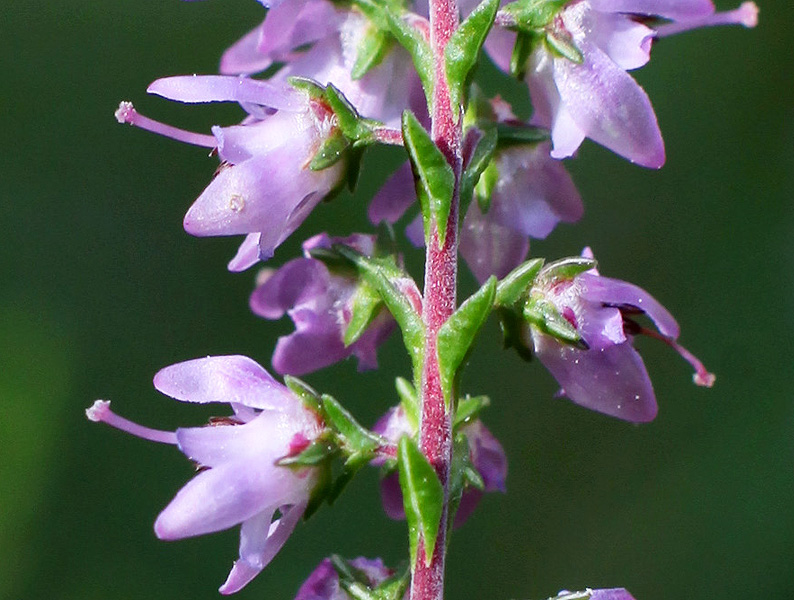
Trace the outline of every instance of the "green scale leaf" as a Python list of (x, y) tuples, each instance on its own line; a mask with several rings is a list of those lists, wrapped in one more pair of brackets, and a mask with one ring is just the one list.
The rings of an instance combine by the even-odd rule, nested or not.
[(419, 540), (423, 540), (427, 566), (432, 560), (443, 508), (444, 495), (443, 488), (435, 471), (412, 439), (404, 435), (399, 441), (398, 454), (399, 480), (403, 495), (404, 506), (409, 532), (409, 545), (412, 564), (416, 564)]
[(437, 347), (442, 390), (444, 394), (446, 406), (450, 405), (455, 379), (470, 353), (474, 340), (485, 322), (492, 309), (496, 292), (496, 278), (491, 276), (479, 290), (462, 304), (439, 329)]
[(473, 69), (476, 65), (481, 48), (493, 24), (499, 4), (499, 0), (483, 0), (469, 15), (454, 32), (449, 40), (445, 49), (445, 67), (450, 93), (452, 106), (457, 107), (463, 105), (465, 92)]
[(417, 194), (421, 204), (425, 227), (426, 236), (428, 235), (430, 222), (435, 220), (438, 230), (439, 241), (443, 246), (445, 238), (455, 181), (453, 170), (442, 153), (411, 111), (406, 110), (403, 114), (402, 123), (403, 140), (410, 157), (416, 182)]

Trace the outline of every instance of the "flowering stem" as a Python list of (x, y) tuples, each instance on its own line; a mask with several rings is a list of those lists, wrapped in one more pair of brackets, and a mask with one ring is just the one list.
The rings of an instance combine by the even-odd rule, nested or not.
[(430, 565), (426, 564), (426, 548), (420, 539), (415, 563), (412, 568), (411, 600), (443, 600), (443, 592), (449, 493), (448, 484), (452, 452), (452, 420), (451, 407), (446, 407), (442, 390), (437, 351), (438, 330), (455, 310), (456, 302), (459, 201), (459, 186), (462, 162), (460, 153), (462, 130), (459, 107), (452, 106), (445, 70), (444, 50), (452, 34), (459, 25), (458, 8), (455, 0), (430, 0), (430, 41), (434, 64), (434, 77), (431, 136), (452, 167), (455, 177), (454, 191), (443, 246), (440, 241), (437, 223), (432, 221), (426, 252), (423, 316), (425, 328), (425, 349), (420, 386), (421, 409), (419, 442), (421, 450), (435, 469), (444, 488), (444, 503), (435, 550)]

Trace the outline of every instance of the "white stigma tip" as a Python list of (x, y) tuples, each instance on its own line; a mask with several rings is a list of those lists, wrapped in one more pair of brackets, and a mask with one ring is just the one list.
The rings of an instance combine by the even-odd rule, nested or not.
[(135, 111), (134, 107), (132, 103), (128, 101), (122, 101), (114, 115), (117, 120), (120, 124), (131, 123), (132, 121), (132, 116)]
[(86, 409), (86, 417), (93, 422), (102, 422), (109, 411), (110, 401), (104, 400), (96, 400), (91, 407)]
[(758, 21), (759, 8), (755, 2), (749, 1), (741, 4), (739, 8), (740, 18), (741, 24), (749, 28), (757, 27)]
[(693, 374), (693, 380), (695, 384), (699, 386), (711, 388), (714, 384), (716, 380), (716, 375), (707, 372), (701, 373), (697, 372)]

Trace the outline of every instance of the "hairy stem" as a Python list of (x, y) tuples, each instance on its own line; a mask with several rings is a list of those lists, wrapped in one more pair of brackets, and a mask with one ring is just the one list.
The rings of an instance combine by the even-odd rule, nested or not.
[(445, 404), (441, 387), (437, 349), (438, 330), (454, 311), (456, 306), (459, 194), (462, 159), (460, 150), (462, 134), (459, 107), (452, 105), (445, 73), (444, 50), (452, 34), (459, 25), (458, 8), (455, 0), (430, 0), (430, 39), (434, 60), (434, 88), (432, 102), (432, 137), (452, 167), (455, 175), (454, 191), (444, 244), (440, 245), (437, 224), (433, 221), (426, 252), (423, 319), (426, 330), (426, 349), (421, 378), (420, 448), (436, 471), (444, 488), (444, 507), (432, 561), (426, 565), (426, 549), (420, 540), (416, 563), (412, 567), (411, 600), (442, 600), (444, 593), (444, 576), (449, 489), (448, 484), (452, 450), (452, 414)]

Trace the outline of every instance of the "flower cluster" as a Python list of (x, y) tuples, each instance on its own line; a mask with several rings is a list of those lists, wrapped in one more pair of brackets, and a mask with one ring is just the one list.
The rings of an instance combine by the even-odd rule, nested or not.
[[(478, 418), (488, 398), (463, 395), (460, 376), (486, 319), (493, 310), (501, 316), (506, 344), (540, 360), (561, 385), (560, 394), (587, 408), (631, 422), (651, 421), (658, 407), (649, 376), (632, 340), (642, 334), (664, 341), (693, 366), (695, 384), (711, 387), (715, 377), (677, 341), (680, 329), (671, 314), (649, 294), (633, 284), (599, 275), (591, 253), (550, 263), (529, 256), (531, 239), (546, 239), (559, 223), (578, 222), (584, 211), (582, 199), (562, 160), (574, 156), (586, 137), (641, 166), (659, 169), (665, 161), (664, 143), (649, 97), (627, 72), (647, 64), (653, 44), (671, 35), (710, 25), (756, 25), (758, 7), (747, 1), (734, 11), (716, 12), (711, 0), (579, 0), (455, 1), (307, 0), (259, 0), (268, 9), (262, 22), (222, 53), (219, 74), (166, 77), (152, 82), (147, 92), (181, 103), (234, 102), (244, 113), (239, 123), (213, 126), (208, 134), (186, 131), (141, 115), (129, 101), (119, 104), (117, 121), (211, 150), (220, 162), (210, 182), (184, 215), (184, 230), (195, 236), (245, 236), (227, 269), (238, 272), (270, 259), (319, 204), (356, 183), (366, 148), (378, 144), (401, 146), (409, 157), (378, 190), (368, 207), (368, 218), (381, 234), (313, 235), (302, 244), (303, 256), (261, 269), (248, 305), (255, 315), (271, 321), (289, 315), (295, 331), (278, 339), (271, 362), (284, 384), (245, 356), (211, 356), (166, 367), (154, 377), (155, 389), (181, 402), (229, 404), (231, 413), (202, 426), (163, 431), (138, 425), (111, 412), (109, 401), (97, 400), (86, 416), (149, 441), (174, 445), (196, 465), (198, 471), (158, 516), (153, 529), (160, 539), (179, 539), (241, 526), (239, 556), (220, 591), (226, 595), (241, 590), (275, 557), (301, 518), (307, 518), (325, 501), (331, 504), (363, 465), (381, 467), (381, 498), (387, 516), (408, 521), (411, 569), (398, 574), (376, 559), (324, 559), (300, 588), (295, 600), (403, 600), (411, 577), (412, 599), (441, 600), (444, 558), (450, 527), (468, 520), (485, 491), (505, 491), (507, 460), (501, 444)], [(362, 427), (338, 401), (295, 379), (355, 355), (360, 370), (377, 368), (377, 348), (399, 327), (413, 370), (413, 385), (398, 377), (399, 403), (369, 429)], [(501, 97), (488, 98), (472, 82), (473, 69), (482, 49), (500, 69), (525, 81), (533, 112), (528, 120), (520, 120)], [(401, 251), (379, 241), (394, 242), (393, 224), (418, 211), (404, 233), (415, 246), (427, 245), (424, 293), (406, 270)], [(634, 600), (625, 589), (562, 591), (555, 600)], [(457, 306), (457, 253), (463, 258), (482, 287)]]

